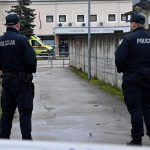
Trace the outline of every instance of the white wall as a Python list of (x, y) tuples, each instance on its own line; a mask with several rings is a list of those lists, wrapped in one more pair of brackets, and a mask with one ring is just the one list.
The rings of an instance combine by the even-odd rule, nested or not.
[[(62, 23), (63, 25), (63, 27), (68, 27), (68, 23), (72, 23), (74, 27), (81, 27), (82, 23), (78, 23), (76, 20), (77, 15), (85, 15), (85, 20), (86, 26), (88, 21), (87, 19), (88, 11), (88, 7), (87, 2), (81, 2), (83, 3), (75, 2), (77, 3), (70, 2), (64, 3), (66, 2), (62, 3), (48, 3), (44, 5), (42, 5), (39, 3), (36, 4), (34, 3), (30, 6), (35, 9), (36, 8), (37, 17), (36, 18), (35, 23), (37, 26), (35, 29), (35, 33), (40, 35), (53, 34), (54, 28), (58, 26), (59, 21), (58, 20), (58, 15), (59, 15), (63, 14), (67, 16), (67, 20), (66, 23)], [(99, 1), (95, 2), (92, 2), (91, 5), (91, 14), (97, 14), (98, 19), (96, 23), (91, 23), (91, 26), (95, 26), (95, 27), (99, 26), (99, 22), (103, 22), (105, 26), (125, 26), (129, 24), (121, 21), (121, 14), (131, 11), (132, 7), (132, 3), (129, 1), (113, 1), (115, 2), (109, 1), (103, 1), (97, 2)], [(113, 22), (108, 22), (108, 14), (111, 14), (109, 13), (116, 14), (117, 20)], [(54, 23), (46, 23), (45, 19), (46, 17), (46, 15), (54, 15)], [(43, 28), (39, 29), (39, 20), (38, 15), (40, 11), (40, 14), (42, 22), (42, 27)]]
[(0, 3), (0, 35), (4, 33), (2, 32), (5, 32), (5, 25), (4, 27), (5, 21), (5, 16), (7, 15), (6, 11), (10, 10), (10, 6), (12, 6), (10, 4), (6, 4), (3, 2), (4, 3)]
[[(68, 23), (71, 22), (76, 27), (81, 26), (82, 23), (77, 23), (76, 18), (77, 15), (82, 14), (80, 15), (85, 15), (85, 23), (87, 24), (88, 5), (87, 2), (33, 2), (30, 7), (34, 9), (35, 9), (36, 17), (34, 24), (36, 25), (35, 30), (35, 34), (40, 35), (54, 35), (54, 28), (58, 26), (58, 16), (59, 14), (63, 14), (67, 15), (67, 21), (63, 26), (68, 27)], [(128, 25), (127, 23), (123, 22), (120, 21), (120, 15), (123, 13), (131, 11), (132, 7), (132, 2), (129, 0), (125, 1), (96, 1), (91, 3), (91, 14), (97, 14), (98, 19), (96, 23), (91, 23), (91, 26), (99, 26), (99, 22), (104, 22), (105, 27), (106, 26), (124, 26)], [(1, 33), (5, 31), (5, 27), (1, 25), (4, 23), (6, 12), (5, 14), (5, 10), (10, 10), (11, 6), (15, 3), (8, 3), (2, 2), (4, 3), (0, 3), (0, 11), (1, 15), (0, 24), (0, 31)], [(108, 14), (110, 14), (111, 13), (116, 14), (117, 20), (114, 22), (108, 22)], [(46, 23), (46, 15), (53, 15), (54, 17), (54, 22), (52, 23)], [(41, 24), (41, 29), (40, 27), (40, 23), (39, 18), (40, 16)]]
[[(94, 35), (92, 36), (91, 55), (91, 73), (94, 78), (94, 76), (101, 80), (106, 81), (104, 82), (109, 83), (114, 86), (121, 87), (122, 77), (121, 79), (121, 74), (118, 74), (116, 71), (115, 62), (115, 58), (114, 54), (116, 49), (117, 49), (118, 43), (121, 38), (124, 35), (122, 34), (103, 34), (99, 35)], [(79, 37), (77, 36), (73, 38), (75, 39), (69, 41), (70, 48), (69, 46), (70, 54), (70, 65), (82, 70), (83, 71), (87, 73), (88, 73), (88, 56), (87, 37), (85, 36)]]

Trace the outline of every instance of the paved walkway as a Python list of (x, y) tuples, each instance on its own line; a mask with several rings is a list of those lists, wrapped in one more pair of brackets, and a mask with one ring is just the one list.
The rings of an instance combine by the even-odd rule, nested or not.
[[(70, 71), (68, 67), (62, 68), (57, 67), (51, 69), (49, 64), (43, 63), (43, 61), (38, 61), (38, 67), (37, 72), (34, 78), (35, 88), (36, 88), (35, 93), (34, 105), (33, 118), (33, 130), (32, 134), (34, 140), (51, 141), (61, 141), (84, 142), (100, 143), (121, 144), (125, 144), (130, 138), (130, 119), (125, 106), (119, 99), (118, 97), (111, 95), (107, 94), (88, 82), (81, 79)], [(18, 120), (18, 115), (16, 115), (13, 125), (12, 133), (11, 137), (17, 139), (22, 139), (21, 138)], [(144, 145), (149, 145), (150, 142), (146, 136), (144, 138)]]

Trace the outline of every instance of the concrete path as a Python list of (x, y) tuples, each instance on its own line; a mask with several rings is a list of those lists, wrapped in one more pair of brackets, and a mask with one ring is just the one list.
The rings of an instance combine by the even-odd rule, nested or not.
[[(79, 142), (98, 143), (121, 144), (125, 144), (130, 138), (130, 119), (124, 103), (121, 102), (118, 97), (108, 94), (86, 81), (83, 80), (70, 71), (68, 67), (62, 68), (50, 68), (50, 65), (42, 62), (44, 61), (38, 61), (38, 69), (36, 74), (34, 78), (35, 88), (36, 88), (35, 92), (34, 107), (32, 122), (33, 129), (32, 134), (34, 140), (51, 141), (60, 141)], [(19, 126), (18, 115), (14, 118), (12, 133), (11, 137), (14, 139), (21, 139), (20, 131)], [(150, 145), (149, 139), (145, 136), (143, 139), (143, 145)]]

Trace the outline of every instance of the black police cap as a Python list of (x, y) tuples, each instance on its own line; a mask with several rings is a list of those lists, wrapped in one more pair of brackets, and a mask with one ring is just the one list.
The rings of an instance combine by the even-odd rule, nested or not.
[(134, 14), (132, 15), (131, 16), (131, 20), (130, 18), (129, 22), (133, 22), (143, 24), (145, 24), (145, 19), (144, 15), (140, 14)]
[(15, 14), (10, 14), (6, 16), (6, 24), (4, 25), (14, 25), (18, 23), (19, 21), (19, 17)]

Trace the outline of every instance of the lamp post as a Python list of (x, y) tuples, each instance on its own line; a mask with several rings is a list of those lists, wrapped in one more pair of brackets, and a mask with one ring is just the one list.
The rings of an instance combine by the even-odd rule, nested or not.
[(90, 20), (91, 16), (91, 0), (88, 0), (88, 78), (90, 81), (91, 77), (91, 24)]

